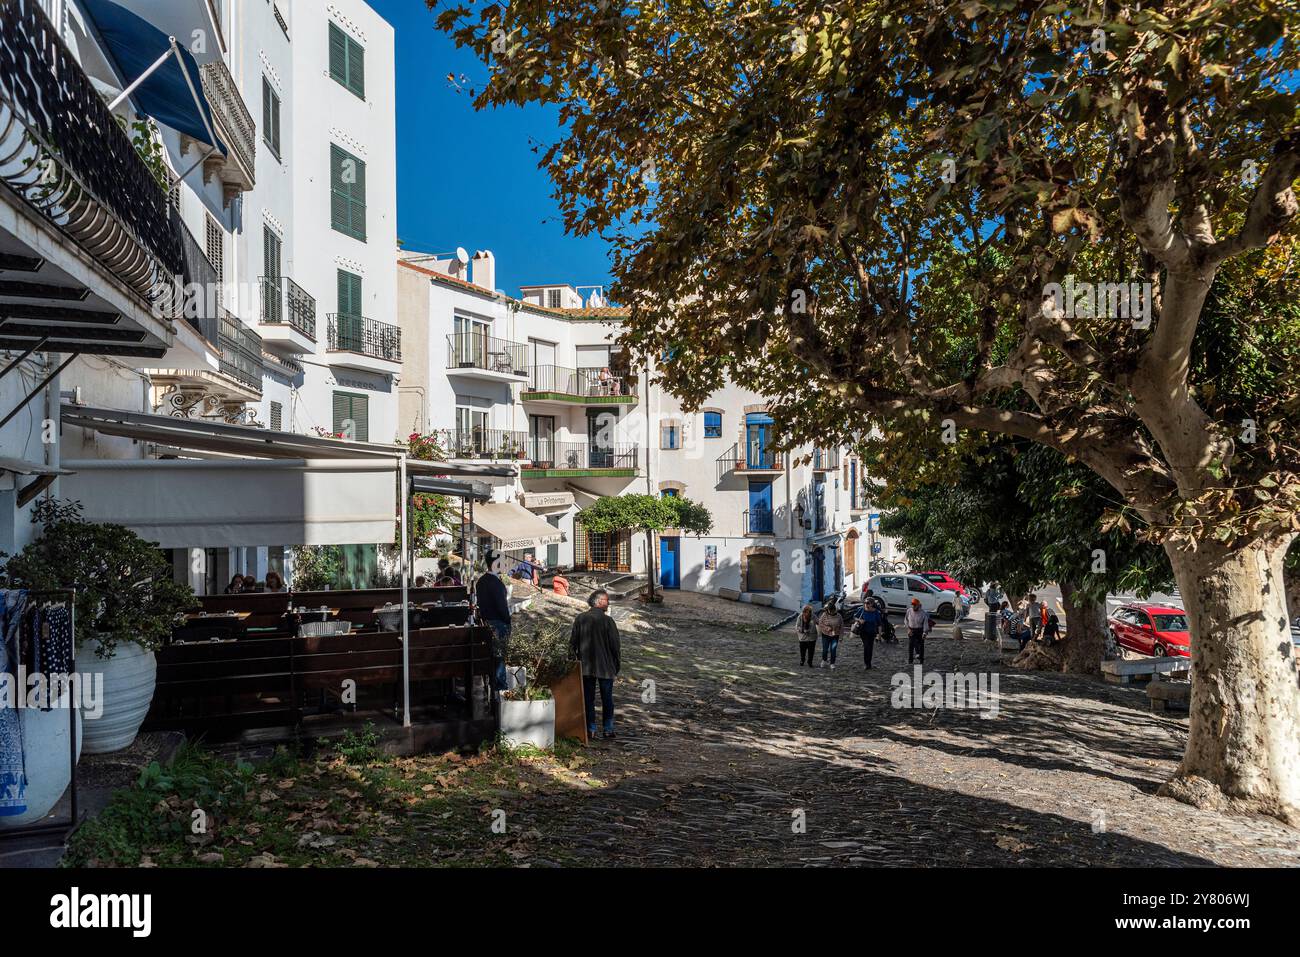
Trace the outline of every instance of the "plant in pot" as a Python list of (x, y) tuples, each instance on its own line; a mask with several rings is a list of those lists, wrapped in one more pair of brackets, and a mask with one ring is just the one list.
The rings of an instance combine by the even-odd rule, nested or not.
[(75, 588), (77, 667), (83, 681), (96, 681), (102, 676), (103, 708), (101, 717), (86, 724), (83, 749), (88, 754), (118, 751), (132, 744), (151, 703), (156, 679), (155, 650), (169, 634), (179, 614), (197, 605), (192, 588), (172, 581), (172, 565), (158, 548), (124, 526), (84, 521), (79, 503), (44, 499), (33, 508), (32, 523), (42, 526), (41, 535), (8, 561), (4, 571), (11, 586), (39, 590)]
[[(530, 744), (540, 748), (551, 747), (557, 735), (585, 738), (585, 720), (582, 716), (583, 706), (580, 673), (570, 647), (570, 631), (558, 625), (535, 625), (516, 630), (512, 633), (506, 656), (507, 664), (524, 667), (527, 683), (503, 693), (500, 711), (500, 731), (504, 740), (512, 745)], [(575, 688), (578, 731), (574, 731)]]

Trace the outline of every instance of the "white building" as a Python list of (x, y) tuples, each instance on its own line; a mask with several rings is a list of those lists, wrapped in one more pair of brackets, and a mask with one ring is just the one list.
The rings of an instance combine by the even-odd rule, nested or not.
[[(396, 177), (394, 39), (392, 27), (360, 0), (24, 0), (5, 10), (11, 45), (26, 46), (57, 36), (84, 85), (87, 111), (110, 107), (126, 131), (77, 150), (55, 143), (54, 155), (89, 159), (97, 148), (112, 166), (101, 196), (127, 240), (120, 246), (150, 268), (121, 294), (124, 252), (98, 258), (101, 275), (83, 277), (94, 304), (119, 315), (113, 339), (97, 345), (76, 337), (49, 340), (79, 354), (36, 400), (43, 415), (20, 415), (5, 425), (3, 454), (54, 466), (61, 460), (150, 459), (157, 443), (85, 428), (39, 428), (59, 416), (60, 393), (80, 406), (219, 423), (239, 423), (309, 435), (345, 435), (360, 442), (394, 442), (402, 343), (395, 321)], [(283, 548), (262, 543), (245, 547), (183, 543), (174, 535), (177, 570), (201, 591), (215, 590), (235, 571), (263, 576), (284, 563)], [(21, 216), (31, 217), (32, 204), (7, 193), (2, 204), (9, 219), (3, 226), (16, 251), (40, 252), (46, 263), (97, 263), (93, 250), (50, 215), (51, 249), (25, 242)], [(22, 544), (31, 531), (16, 491), (12, 508), (0, 508), (0, 548)], [(29, 383), (67, 356), (36, 351), (17, 370)], [(147, 189), (149, 173), (171, 184), (158, 208)], [(16, 374), (3, 382), (5, 410), (19, 399)], [(0, 349), (13, 350), (36, 339), (0, 335)], [(245, 479), (229, 488), (232, 495), (258, 494)], [(0, 471), (0, 492), (23, 481)], [(173, 37), (181, 51), (156, 65)], [(72, 175), (94, 181), (94, 169), (79, 168)], [(21, 88), (4, 85), (8, 100), (24, 95)], [(374, 539), (354, 543), (374, 553)]]
[(879, 540), (869, 514), (863, 464), (837, 447), (778, 455), (770, 449), (772, 426), (763, 397), (730, 386), (718, 389), (698, 412), (688, 414), (641, 369), (632, 368), (617, 344), (623, 311), (582, 295), (568, 284), (525, 286), (517, 299), (496, 290), (493, 254), (481, 251), (461, 258), (404, 253), (398, 267), (399, 307), (405, 347), (399, 417), (402, 431), (437, 432), (458, 459), (515, 463), (519, 476), (495, 481), (495, 499), (532, 512), (564, 536), (564, 541), (521, 546), (550, 566), (646, 573), (645, 535), (590, 536), (573, 517), (596, 498), (632, 492), (687, 496), (708, 506), (715, 525), (709, 537), (669, 532), (658, 537), (655, 561), (662, 584), (793, 609), (843, 588), (857, 589), (867, 576), (872, 553), (892, 557), (892, 543)]

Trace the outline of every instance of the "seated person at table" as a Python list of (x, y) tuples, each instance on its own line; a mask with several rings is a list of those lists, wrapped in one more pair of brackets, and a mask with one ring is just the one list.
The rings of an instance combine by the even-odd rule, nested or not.
[(421, 575), (416, 577), (414, 583), (414, 588), (422, 588), (426, 587), (426, 577)]
[(451, 568), (450, 559), (443, 558), (438, 561), (439, 573), (436, 582), (437, 586), (457, 586), (462, 584), (461, 580), (457, 572)]
[(256, 579), (251, 575), (245, 575), (243, 579), (243, 591), (250, 593), (258, 590)]
[(272, 570), (267, 573), (265, 584), (265, 591), (275, 593), (282, 593), (286, 591), (283, 580), (277, 571)]
[(236, 574), (232, 578), (230, 583), (225, 587), (224, 594), (238, 594), (244, 592), (243, 581), (243, 576)]

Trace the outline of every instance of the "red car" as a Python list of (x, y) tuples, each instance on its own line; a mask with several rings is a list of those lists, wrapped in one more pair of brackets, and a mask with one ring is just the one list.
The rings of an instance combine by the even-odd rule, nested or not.
[(925, 571), (912, 573), (929, 582), (939, 589), (953, 591), (970, 599), (973, 605), (979, 600), (971, 596), (967, 588), (956, 579), (948, 573), (939, 571)]
[(1122, 647), (1142, 654), (1158, 657), (1191, 657), (1189, 627), (1185, 611), (1180, 608), (1159, 604), (1136, 602), (1120, 606), (1109, 616), (1108, 624), (1118, 643)]

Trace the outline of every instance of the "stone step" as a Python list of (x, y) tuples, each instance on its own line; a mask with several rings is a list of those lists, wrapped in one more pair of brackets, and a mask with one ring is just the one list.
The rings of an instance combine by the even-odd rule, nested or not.
[(1183, 657), (1148, 657), (1135, 659), (1118, 659), (1101, 662), (1101, 669), (1105, 679), (1108, 683), (1127, 685), (1137, 681), (1148, 681), (1155, 675), (1186, 675), (1190, 670), (1190, 659)]

